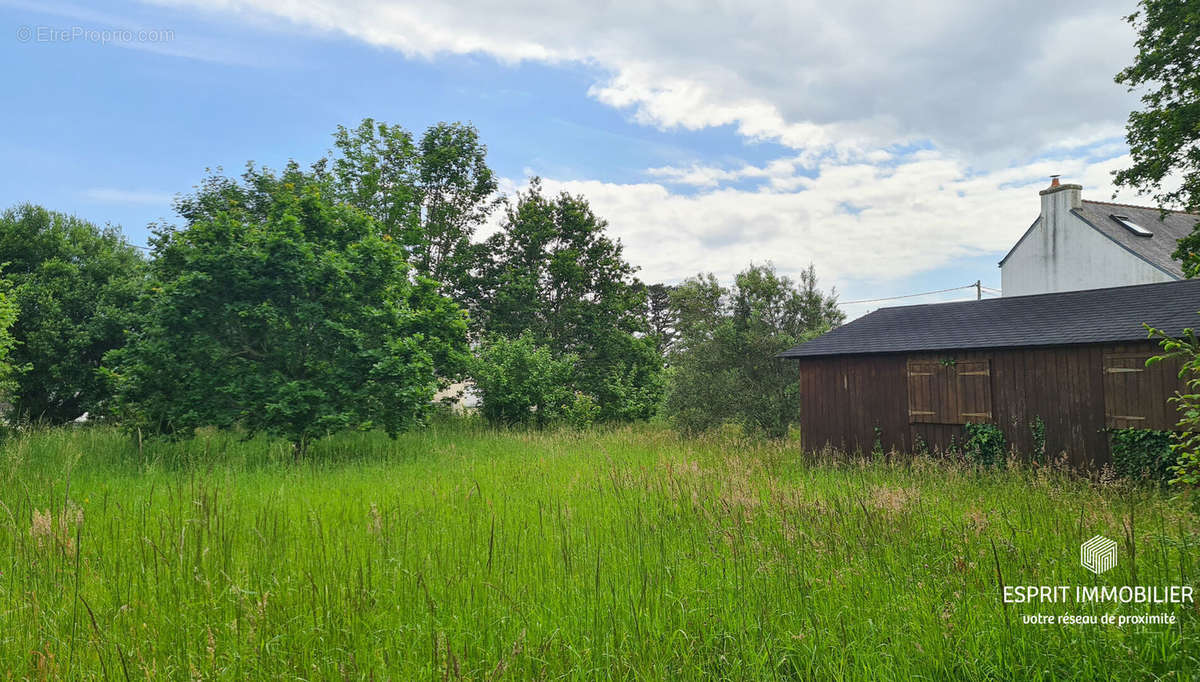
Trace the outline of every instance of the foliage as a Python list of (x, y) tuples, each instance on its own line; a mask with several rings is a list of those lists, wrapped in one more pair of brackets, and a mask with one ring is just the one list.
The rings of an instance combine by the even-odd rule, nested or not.
[(1144, 479), (1162, 482), (1171, 480), (1175, 462), (1175, 458), (1171, 446), (1174, 440), (1173, 432), (1146, 429), (1126, 428), (1109, 430), (1113, 468), (1119, 476), (1135, 480)]
[(727, 421), (738, 421), (749, 430), (777, 438), (785, 437), (799, 410), (795, 367), (774, 355), (843, 322), (844, 316), (837, 307), (835, 294), (826, 295), (817, 288), (815, 271), (811, 266), (802, 272), (799, 283), (777, 273), (773, 265), (753, 265), (737, 275), (732, 289), (723, 288), (712, 274), (694, 276), (670, 292), (679, 337), (669, 358), (673, 371), (665, 409), (679, 428), (688, 433), (705, 431)]
[(19, 368), (15, 367), (10, 358), (17, 342), (12, 333), (12, 327), (18, 318), (19, 310), (12, 292), (12, 284), (6, 279), (0, 279), (0, 399), (10, 400), (17, 385), (15, 376)]
[[(1138, 188), (1139, 193), (1152, 194), (1160, 206), (1179, 205), (1191, 212), (1200, 211), (1200, 52), (1195, 48), (1200, 42), (1200, 7), (1195, 0), (1140, 0), (1139, 9), (1127, 18), (1138, 32), (1137, 53), (1132, 64), (1117, 75), (1116, 80), (1130, 89), (1149, 88), (1140, 98), (1144, 109), (1130, 113), (1126, 129), (1126, 137), (1133, 165), (1115, 173), (1115, 184)], [(1182, 262), (1186, 277), (1200, 276), (1200, 232), (1195, 231), (1180, 241), (1174, 257)]]
[(1007, 444), (1003, 432), (997, 425), (990, 423), (968, 423), (963, 426), (964, 436), (964, 441), (962, 445), (964, 455), (968, 461), (985, 467), (1004, 466), (1007, 452)]
[(496, 335), (485, 340), (471, 366), (470, 373), (481, 400), (480, 412), (490, 423), (507, 425), (526, 424), (544, 426), (558, 421), (574, 409), (572, 416), (578, 420), (590, 414), (583, 405), (578, 405), (573, 388), (577, 358), (570, 356), (556, 357), (548, 346), (538, 344), (531, 333), (526, 332), (515, 338)]
[(96, 415), (105, 411), (110, 392), (98, 372), (104, 353), (123, 344), (124, 329), (134, 324), (132, 308), (143, 283), (145, 264), (140, 254), (114, 228), (101, 228), (80, 219), (25, 203), (0, 214), (0, 247), (6, 278), (14, 284), (10, 294), (19, 311), (11, 332), (15, 343), (8, 359), (16, 368), (13, 407), (14, 417), (60, 423), (72, 420), (87, 412)]
[(442, 284), (442, 291), (464, 304), (469, 293), (474, 256), (471, 240), (476, 228), (485, 221), (498, 204), (496, 179), (486, 162), (486, 149), (473, 126), (460, 123), (438, 123), (427, 129), (418, 141), (405, 128), (366, 118), (354, 130), (339, 126), (334, 136), (335, 152), (331, 159), (318, 163), (318, 171), (328, 174), (334, 199), (356, 206), (375, 219), (381, 231), (403, 244), (409, 261), (416, 271)]
[(1034, 417), (1029, 425), (1033, 447), (1032, 457), (1034, 462), (1041, 464), (1046, 463), (1046, 429), (1044, 420), (1039, 416)]
[(671, 292), (675, 290), (673, 286), (662, 284), (653, 284), (649, 285), (641, 285), (644, 289), (644, 309), (642, 315), (645, 321), (646, 336), (653, 341), (657, 353), (664, 357), (669, 354), (678, 337), (674, 312), (671, 305)]
[(578, 429), (586, 429), (591, 427), (599, 417), (600, 409), (594, 398), (587, 394), (580, 392), (575, 392), (573, 401), (563, 409), (563, 420), (573, 428)]
[(1200, 484), (1200, 342), (1191, 328), (1184, 329), (1180, 338), (1173, 337), (1160, 330), (1147, 326), (1150, 336), (1159, 340), (1163, 353), (1152, 357), (1147, 361), (1148, 366), (1160, 362), (1167, 358), (1178, 358), (1181, 362), (1179, 377), (1185, 381), (1186, 393), (1178, 393), (1169, 400), (1177, 407), (1180, 418), (1177, 425), (1181, 431), (1171, 445), (1171, 452), (1175, 461), (1171, 483), (1194, 486)]
[[(686, 441), (647, 425), (569, 433), (511, 433), (441, 422), (391, 440), (376, 432), (339, 434), (312, 444), (312, 464), (291, 467), (287, 442), (218, 431), (183, 442), (147, 442), (144, 449), (109, 428), (43, 430), (0, 444), (5, 531), (0, 533), (0, 613), (5, 614), (0, 660), (14, 679), (119, 680), (129, 678), (272, 680), (560, 680), (626, 678), (650, 680), (1185, 680), (1194, 677), (1200, 632), (1193, 604), (1155, 604), (1149, 612), (1176, 615), (1175, 626), (1025, 626), (1022, 616), (1090, 613), (1073, 601), (1002, 604), (1002, 585), (1096, 584), (1077, 560), (1078, 545), (1095, 534), (1129, 539), (1103, 585), (1196, 585), (1199, 519), (1161, 489), (1096, 486), (1061, 469), (981, 471), (942, 459), (814, 466), (789, 443), (707, 437)], [(1146, 607), (1096, 604), (1095, 614), (1145, 615)]]
[(658, 340), (648, 335), (643, 315), (645, 291), (633, 276), (636, 269), (624, 260), (621, 243), (606, 236), (607, 223), (595, 215), (584, 198), (564, 193), (552, 197), (544, 194), (539, 180), (534, 178), (528, 191), (521, 193), (507, 209), (501, 229), (479, 247), (479, 296), (471, 313), (477, 332), (514, 338), (528, 332), (537, 345), (548, 347), (555, 357), (577, 356), (578, 362), (574, 388), (595, 398), (601, 420), (646, 419), (656, 411), (663, 391), (661, 357), (656, 350)]
[(392, 435), (425, 418), (436, 386), (435, 368), (458, 366), (465, 351), (465, 322), (461, 310), (437, 292), (436, 283), (424, 277), (410, 278), (403, 250), (362, 211), (326, 200), (322, 184), (292, 164), (280, 175), (250, 167), (241, 182), (211, 177), (195, 196), (180, 200), (179, 211), (189, 220), (183, 228), (162, 228), (156, 232), (150, 286), (142, 303), (146, 322), (132, 334), (129, 346), (108, 356), (127, 425), (152, 432), (188, 435), (199, 426), (238, 427), (250, 434), (261, 431), (286, 437), (301, 452), (313, 438), (342, 429), (379, 427)]

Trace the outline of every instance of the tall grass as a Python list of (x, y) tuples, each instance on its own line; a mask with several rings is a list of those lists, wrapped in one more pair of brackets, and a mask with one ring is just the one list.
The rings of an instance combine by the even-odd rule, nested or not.
[[(541, 679), (545, 678), (734, 679), (1188, 679), (1200, 671), (1196, 607), (1008, 604), (1000, 600), (1000, 584), (1196, 584), (1199, 523), (1189, 508), (1154, 489), (1083, 480), (1056, 469), (986, 471), (928, 460), (812, 462), (788, 445), (762, 445), (725, 437), (686, 441), (652, 427), (584, 433), (495, 433), (473, 425), (443, 424), (393, 440), (377, 434), (348, 434), (317, 443), (299, 466), (286, 443), (213, 432), (180, 444), (138, 443), (106, 428), (45, 431), (10, 440), (0, 450), (0, 666), (11, 678), (154, 679)], [(1175, 613), (1176, 625), (1116, 626), (1024, 625), (1023, 613), (1161, 612)], [(1121, 541), (1119, 566), (1099, 577), (1078, 566), (1078, 543), (1098, 533)]]

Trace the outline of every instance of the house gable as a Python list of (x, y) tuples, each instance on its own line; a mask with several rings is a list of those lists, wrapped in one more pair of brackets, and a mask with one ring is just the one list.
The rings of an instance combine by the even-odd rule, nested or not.
[(1179, 276), (1146, 259), (1084, 219), (1076, 209), (1055, 212), (1053, 221), (1040, 216), (1001, 262), (1002, 289), (1006, 297), (1053, 292), (1103, 288), (1119, 285), (1151, 284), (1178, 280)]

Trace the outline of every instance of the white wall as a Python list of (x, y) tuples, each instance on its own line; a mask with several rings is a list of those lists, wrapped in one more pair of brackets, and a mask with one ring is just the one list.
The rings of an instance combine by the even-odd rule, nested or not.
[(1023, 295), (1173, 281), (1170, 276), (1136, 256), (1097, 231), (1070, 211), (1079, 200), (1078, 190), (1058, 191), (1042, 196), (1042, 213), (1030, 232), (1009, 255), (1000, 268), (1003, 296)]

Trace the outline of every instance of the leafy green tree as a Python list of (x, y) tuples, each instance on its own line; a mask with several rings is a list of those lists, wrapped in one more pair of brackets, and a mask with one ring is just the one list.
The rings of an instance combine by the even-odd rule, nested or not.
[(607, 223), (593, 213), (585, 198), (564, 193), (546, 197), (536, 177), (529, 190), (519, 195), (515, 204), (508, 207), (501, 230), (480, 245), (479, 294), (472, 317), (478, 332), (516, 338), (527, 331), (538, 345), (548, 346), (556, 357), (577, 356), (579, 364), (575, 387), (597, 400), (601, 420), (646, 418), (654, 413), (662, 395), (662, 361), (653, 338), (648, 337), (643, 315), (645, 291), (633, 276), (636, 269), (624, 260), (621, 243), (605, 235)]
[(736, 276), (733, 289), (724, 289), (712, 274), (696, 276), (675, 287), (671, 295), (677, 318), (679, 339), (669, 359), (673, 370), (665, 409), (680, 429), (693, 434), (730, 421), (742, 423), (748, 430), (776, 438), (786, 436), (799, 411), (795, 369), (774, 355), (843, 322), (844, 316), (836, 305), (836, 295), (820, 292), (813, 266), (801, 272), (799, 284), (768, 266), (753, 265)]
[[(1200, 49), (1200, 4), (1195, 0), (1140, 0), (1139, 9), (1126, 18), (1138, 32), (1134, 62), (1116, 76), (1116, 81), (1134, 90), (1147, 88), (1140, 98), (1144, 109), (1130, 113), (1125, 135), (1132, 158), (1132, 166), (1115, 173), (1115, 184), (1137, 188), (1141, 194), (1151, 194), (1159, 206), (1181, 206), (1190, 213), (1200, 211)], [(1180, 241), (1174, 257), (1182, 262), (1187, 277), (1200, 276), (1200, 232), (1194, 231)]]
[(0, 214), (0, 262), (5, 262), (4, 274), (14, 284), (10, 295), (19, 312), (10, 332), (15, 342), (8, 359), (20, 370), (14, 373), (13, 414), (18, 418), (63, 423), (88, 412), (95, 415), (105, 412), (110, 391), (98, 371), (105, 353), (123, 344), (124, 329), (132, 324), (132, 305), (141, 290), (145, 274), (145, 261), (138, 250), (127, 243), (115, 228), (99, 228), (86, 221), (25, 203)]
[(562, 420), (569, 411), (575, 399), (573, 388), (577, 358), (571, 355), (556, 357), (549, 347), (538, 344), (531, 333), (526, 332), (512, 339), (501, 336), (491, 336), (482, 343), (477, 356), (471, 364), (471, 376), (481, 399), (481, 413), (490, 423), (507, 425), (530, 424), (541, 427)]
[(19, 311), (8, 280), (0, 280), (0, 398), (7, 399), (11, 398), (17, 386), (15, 379), (15, 369), (10, 359), (13, 349), (17, 342), (10, 330), (17, 319)]
[(498, 205), (496, 178), (486, 163), (486, 146), (481, 143), (476, 128), (460, 123), (439, 123), (427, 129), (418, 142), (406, 129), (367, 118), (352, 130), (340, 126), (334, 136), (335, 152), (331, 160), (318, 163), (318, 170), (329, 174), (335, 198), (359, 208), (374, 218), (384, 233), (393, 236), (407, 249), (409, 261), (417, 271), (443, 284), (443, 291), (461, 301), (467, 296), (473, 262), (472, 235)]
[(150, 287), (143, 301), (144, 321), (127, 344), (107, 357), (127, 424), (156, 433), (188, 435), (197, 427), (212, 426), (275, 434), (291, 440), (299, 457), (312, 439), (347, 428), (381, 428), (391, 435), (424, 419), (432, 405), (438, 366), (460, 363), (465, 351), (466, 320), (460, 308), (438, 293), (434, 280), (411, 276), (404, 249), (360, 209), (329, 201), (326, 185), (292, 164), (281, 174), (249, 168), (241, 181), (210, 177), (195, 195), (177, 202), (187, 224), (181, 228), (162, 227), (155, 235)]

